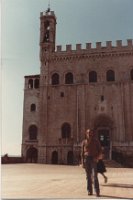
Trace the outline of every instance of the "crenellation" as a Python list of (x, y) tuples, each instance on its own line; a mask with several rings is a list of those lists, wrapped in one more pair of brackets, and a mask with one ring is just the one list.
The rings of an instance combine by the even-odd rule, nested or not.
[(57, 48), (57, 52), (58, 52), (62, 51), (62, 47), (63, 46), (59, 45), (55, 48)]
[(112, 41), (106, 41), (106, 46), (107, 48), (111, 48), (112, 46)]
[(66, 51), (71, 51), (72, 49), (72, 45), (68, 44), (67, 46), (66, 44)]
[(122, 46), (122, 40), (116, 40), (116, 47), (121, 48)]
[[(67, 44), (66, 46), (66, 50), (67, 52), (72, 51), (70, 52), (76, 53), (76, 51), (79, 52), (81, 51), (82, 52), (84, 51), (85, 52), (89, 50), (91, 52), (99, 52), (104, 50), (106, 53), (106, 49), (108, 53), (109, 49), (115, 51), (120, 50), (118, 51), (122, 50), (126, 50), (127, 49), (128, 51), (129, 47), (132, 48), (133, 48), (133, 43), (132, 39), (127, 39), (127, 45), (124, 45), (122, 42), (122, 40), (116, 40), (116, 45), (112, 45), (112, 41), (106, 41), (106, 45), (104, 46), (103, 47), (102, 42), (96, 42), (96, 47), (92, 47), (92, 43), (86, 43), (86, 48), (82, 48), (82, 44), (76, 44), (76, 49), (73, 49), (72, 45), (71, 44)], [(57, 52), (64, 52), (66, 51), (62, 49), (62, 46), (58, 45), (57, 48)]]
[(96, 47), (97, 49), (101, 49), (101, 42), (96, 42)]
[(55, 18), (55, 14), (54, 11), (50, 11), (50, 9), (48, 12), (48, 10), (44, 12), (40, 12), (40, 17), (47, 16), (54, 16)]
[(127, 39), (127, 43), (128, 47), (133, 47), (133, 40), (131, 39)]
[(78, 51), (82, 49), (82, 45), (80, 44), (76, 44), (76, 50)]
[(91, 43), (86, 43), (86, 49), (89, 50), (91, 49)]

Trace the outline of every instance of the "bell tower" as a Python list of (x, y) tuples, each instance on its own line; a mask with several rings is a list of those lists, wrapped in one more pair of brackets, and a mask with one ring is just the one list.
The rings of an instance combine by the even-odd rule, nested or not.
[(41, 12), (40, 17), (40, 48), (41, 54), (47, 52), (54, 52), (55, 50), (55, 43), (56, 27), (56, 17), (53, 10), (52, 12), (49, 7), (45, 12)]

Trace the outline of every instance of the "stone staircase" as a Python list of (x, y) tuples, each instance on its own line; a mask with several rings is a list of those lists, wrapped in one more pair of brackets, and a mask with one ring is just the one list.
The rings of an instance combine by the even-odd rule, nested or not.
[(121, 164), (113, 160), (104, 160), (105, 166), (111, 168), (119, 168), (123, 167)]

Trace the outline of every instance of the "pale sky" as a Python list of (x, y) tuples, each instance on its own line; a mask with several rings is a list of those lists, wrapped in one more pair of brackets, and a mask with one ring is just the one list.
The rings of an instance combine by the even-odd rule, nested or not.
[[(10, 155), (21, 155), (22, 132), (23, 110), (24, 75), (40, 74), (39, 50), (40, 22), (40, 12), (45, 11), (48, 7), (49, 0), (1, 0), (2, 8), (1, 32), (2, 68), (2, 138), (2, 149), (1, 147), (2, 154), (8, 153)], [(51, 10), (55, 11), (57, 19), (56, 45), (60, 45), (73, 44), (74, 48), (77, 43), (82, 43), (84, 48), (85, 43), (91, 42), (94, 47), (96, 42), (102, 42), (104, 46), (106, 41), (113, 41), (114, 45), (116, 40), (122, 40), (125, 45), (127, 39), (133, 39), (133, 0), (50, 0), (50, 4)]]

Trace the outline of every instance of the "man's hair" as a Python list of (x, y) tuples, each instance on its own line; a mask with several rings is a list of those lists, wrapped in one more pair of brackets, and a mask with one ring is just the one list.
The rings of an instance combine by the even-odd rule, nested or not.
[(87, 129), (85, 133), (88, 131), (91, 132), (95, 133), (93, 132), (95, 132), (94, 129)]

